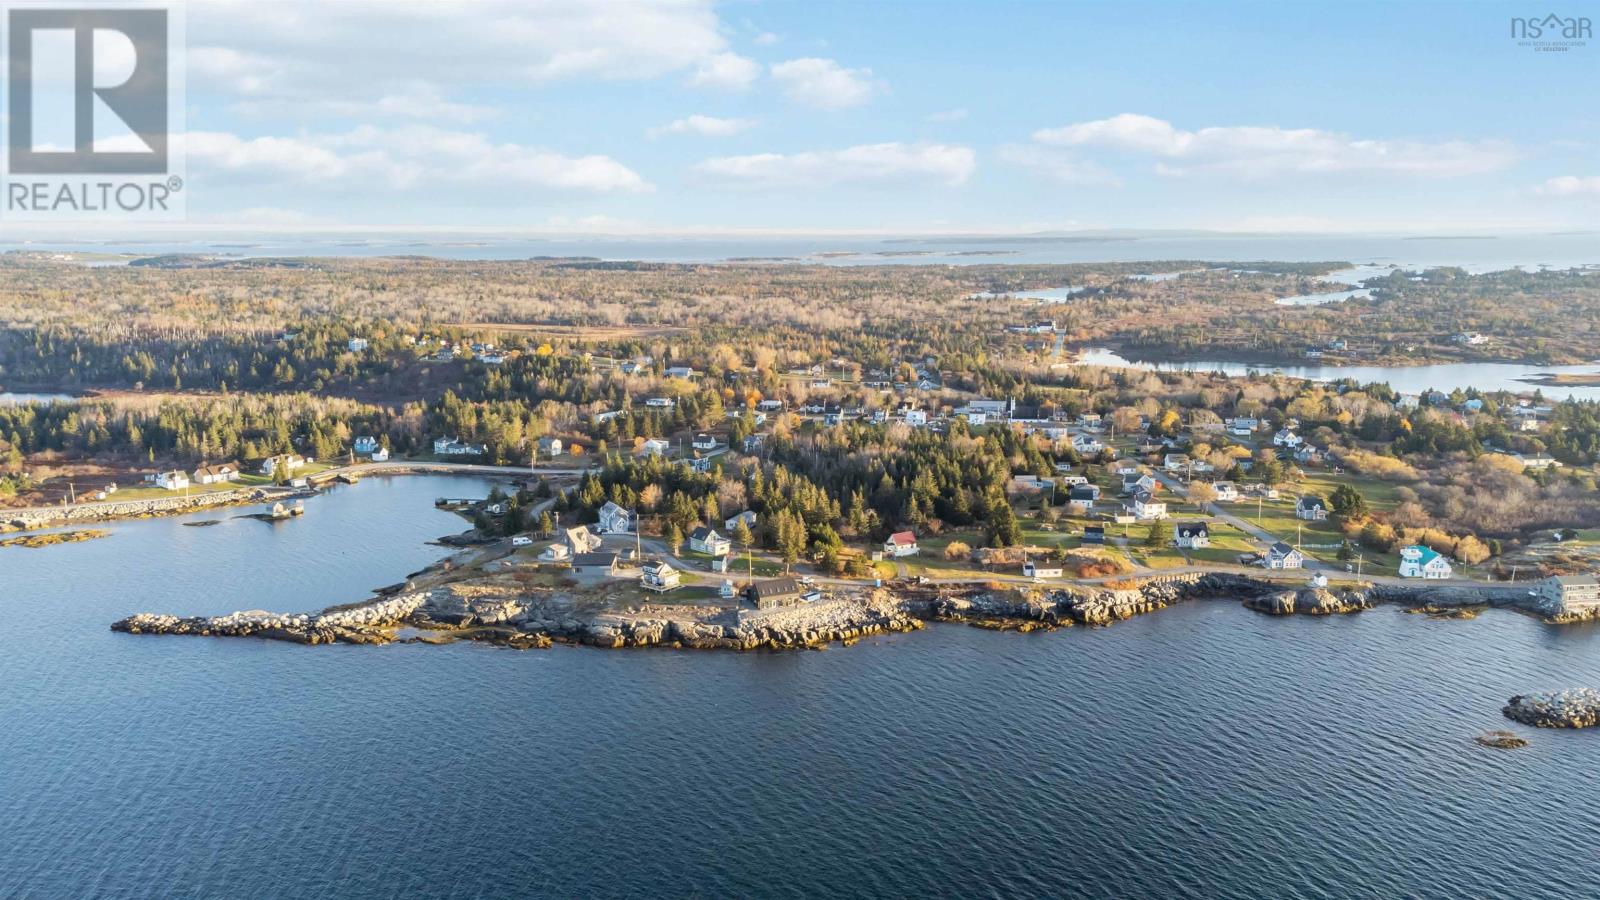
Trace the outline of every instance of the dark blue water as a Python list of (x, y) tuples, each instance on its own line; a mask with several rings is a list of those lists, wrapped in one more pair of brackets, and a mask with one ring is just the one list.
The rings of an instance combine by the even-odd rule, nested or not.
[(1528, 749), (1493, 752), (1470, 742), (1482, 730), (1509, 726), (1497, 709), (1513, 692), (1600, 682), (1600, 629), (1553, 629), (1510, 613), (1446, 622), (1384, 610), (1325, 620), (1263, 618), (1226, 603), (1185, 605), (1105, 629), (1021, 636), (951, 626), (820, 652), (751, 655), (560, 648), (525, 653), (482, 646), (305, 647), (266, 642), (112, 635), (105, 625), (130, 611), (220, 612), (251, 607), (302, 609), (359, 597), (440, 555), (424, 541), (459, 525), (429, 501), (486, 489), (481, 481), (420, 477), (369, 481), (310, 502), (305, 519), (276, 526), (242, 519), (200, 529), (169, 519), (124, 523), (107, 539), (40, 550), (0, 549), (0, 897), (291, 896), (778, 896), (823, 895), (1333, 897), (1592, 897), (1600, 880), (1600, 734), (1529, 731)]

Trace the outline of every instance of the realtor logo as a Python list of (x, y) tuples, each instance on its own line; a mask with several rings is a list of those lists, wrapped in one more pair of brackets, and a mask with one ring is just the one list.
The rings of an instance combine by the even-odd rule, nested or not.
[[(11, 9), (8, 18), (10, 170), (13, 174), (165, 174), (167, 161), (168, 95), (167, 11), (163, 9), (113, 9), (71, 10)], [(35, 113), (45, 113), (66, 121), (67, 110), (35, 110), (35, 78), (71, 84), (70, 92), (40, 91), (70, 99), (74, 139), (69, 147), (43, 149), (36, 139)], [(143, 146), (137, 149), (128, 139), (98, 139), (96, 124), (110, 125)]]
[(136, 3), (100, 8), (30, 5), (7, 9), (5, 44), (6, 153), (5, 218), (39, 221), (100, 218), (181, 219), (181, 147), (172, 138), (181, 132), (182, 102), (180, 12)]

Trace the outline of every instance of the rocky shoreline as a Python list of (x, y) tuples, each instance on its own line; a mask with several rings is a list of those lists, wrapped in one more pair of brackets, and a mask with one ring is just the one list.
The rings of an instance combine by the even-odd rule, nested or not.
[(1230, 600), (1268, 615), (1328, 615), (1356, 613), (1386, 602), (1424, 609), (1455, 609), (1467, 603), (1511, 605), (1512, 594), (1496, 595), (1490, 590), (1391, 588), (1361, 585), (1336, 589), (1288, 586), (1242, 575), (1191, 573), (1148, 578), (1125, 586), (1020, 587), (1015, 589), (894, 586), (836, 589), (814, 603), (763, 611), (719, 605), (598, 598), (557, 586), (530, 586), (511, 574), (442, 581), (420, 588), (415, 581), (381, 591), (375, 599), (312, 613), (286, 614), (254, 610), (213, 617), (184, 617), (143, 613), (113, 623), (111, 629), (124, 633), (264, 638), (308, 644), (446, 643), (467, 639), (526, 649), (565, 643), (607, 648), (657, 647), (737, 650), (819, 648), (834, 643), (851, 644), (864, 637), (917, 630), (930, 620), (1025, 632), (1076, 626), (1104, 626), (1191, 600)]

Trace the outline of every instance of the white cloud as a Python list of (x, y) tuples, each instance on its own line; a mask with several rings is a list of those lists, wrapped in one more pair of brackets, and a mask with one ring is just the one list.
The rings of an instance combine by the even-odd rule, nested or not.
[[(481, 86), (536, 86), (567, 79), (639, 80), (686, 72), (692, 84), (714, 87), (742, 87), (759, 75), (760, 65), (729, 52), (725, 30), (710, 0), (462, 0), (449, 3), (396, 3), (373, 0), (342, 0), (332, 3), (309, 0), (217, 0), (188, 7), (190, 94), (221, 92), (239, 100), (284, 103), (362, 103), (389, 96), (448, 96), (453, 90)], [(419, 115), (411, 104), (399, 103), (387, 111)], [(456, 109), (452, 119), (465, 120)]]
[(744, 90), (760, 75), (761, 67), (755, 61), (730, 52), (716, 54), (701, 61), (689, 79), (690, 85), (731, 90)]
[(771, 65), (771, 75), (779, 83), (788, 99), (815, 108), (832, 110), (862, 105), (869, 101), (882, 87), (872, 79), (871, 69), (845, 69), (832, 59), (809, 57), (791, 60)]
[(850, 147), (840, 150), (812, 151), (790, 154), (772, 153), (712, 158), (698, 164), (694, 170), (705, 178), (727, 186), (754, 188), (800, 188), (847, 184), (911, 182), (931, 182), (953, 186), (964, 183), (976, 167), (975, 151), (967, 147), (933, 144), (907, 144), (894, 142)]
[(1060, 184), (1080, 186), (1120, 184), (1120, 180), (1101, 166), (1079, 159), (1055, 149), (1034, 144), (1022, 145), (1002, 145), (997, 155), (1004, 162), (1030, 169)]
[(696, 114), (675, 120), (667, 125), (651, 128), (647, 132), (651, 138), (672, 134), (688, 134), (711, 137), (722, 137), (731, 136), (748, 129), (755, 124), (754, 119), (722, 118)]
[(652, 189), (635, 171), (608, 157), (596, 155), (573, 157), (522, 145), (493, 142), (482, 134), (444, 130), (426, 126), (386, 129), (364, 126), (337, 134), (245, 138), (226, 132), (191, 132), (185, 137), (189, 165), (204, 178), (206, 172), (227, 174), (230, 185), (258, 182), (296, 185), (330, 191), (391, 194), (419, 189), (435, 193), (448, 188), (462, 199), (513, 202), (526, 201), (528, 192), (638, 192)]
[(768, 46), (776, 44), (781, 40), (780, 36), (772, 32), (762, 32), (753, 37), (753, 42), (760, 46)]
[(1223, 126), (1184, 131), (1161, 119), (1126, 113), (1115, 117), (1036, 131), (1032, 137), (1037, 144), (1049, 147), (1107, 151), (1153, 157), (1159, 173), (1177, 176), (1198, 172), (1212, 172), (1247, 178), (1259, 178), (1288, 174), (1363, 174), (1386, 173), (1428, 177), (1455, 177), (1499, 171), (1517, 159), (1514, 149), (1501, 141), (1425, 141), (1359, 138), (1317, 129), (1288, 129), (1272, 126)]
[(1574, 176), (1568, 175), (1548, 179), (1537, 189), (1538, 193), (1551, 196), (1600, 196), (1600, 176)]
[(935, 112), (926, 117), (927, 121), (937, 123), (947, 123), (965, 120), (969, 116), (969, 111), (965, 108), (956, 108)]

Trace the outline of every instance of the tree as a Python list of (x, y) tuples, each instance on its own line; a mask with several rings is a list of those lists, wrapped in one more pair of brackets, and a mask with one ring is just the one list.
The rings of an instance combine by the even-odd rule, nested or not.
[(547, 536), (553, 533), (555, 529), (553, 519), (548, 511), (542, 511), (539, 516), (537, 526), (539, 533), (543, 536)]
[(1341, 483), (1332, 493), (1330, 497), (1330, 503), (1334, 512), (1346, 520), (1358, 521), (1367, 517), (1368, 511), (1365, 499), (1357, 489), (1348, 483)]
[(1207, 482), (1195, 481), (1188, 486), (1188, 498), (1195, 506), (1197, 510), (1203, 509), (1208, 504), (1216, 502), (1218, 495), (1213, 485)]
[(953, 561), (958, 561), (967, 559), (971, 553), (971, 547), (963, 541), (951, 541), (946, 547), (943, 553), (945, 559)]
[(665, 539), (673, 556), (677, 556), (684, 541), (684, 536), (682, 531), (676, 522), (669, 522), (665, 534)]
[(998, 548), (1014, 546), (1022, 542), (1022, 530), (1013, 510), (1002, 498), (992, 505), (987, 534), (987, 539), (989, 546)]
[(787, 571), (800, 557), (805, 548), (806, 534), (803, 523), (792, 513), (785, 512), (780, 514), (777, 523), (777, 545)]
[(754, 542), (754, 536), (745, 519), (741, 518), (737, 522), (732, 532), (732, 536), (735, 542), (744, 549), (749, 550)]
[(1156, 519), (1150, 526), (1144, 542), (1146, 547), (1157, 548), (1167, 546), (1172, 540), (1172, 527), (1166, 519)]

